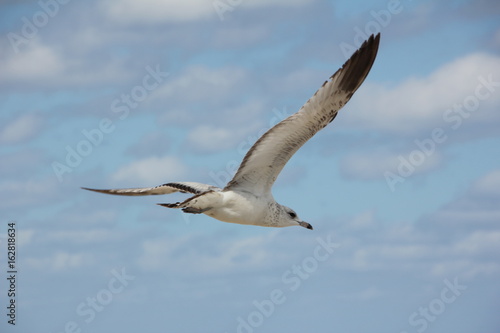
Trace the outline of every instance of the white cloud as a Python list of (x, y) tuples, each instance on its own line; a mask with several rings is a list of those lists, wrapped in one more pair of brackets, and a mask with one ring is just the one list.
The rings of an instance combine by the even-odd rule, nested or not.
[(500, 230), (487, 231), (481, 230), (477, 230), (463, 239), (458, 242), (454, 245), (454, 250), (458, 253), (464, 255), (494, 255), (500, 253)]
[[(350, 271), (398, 271), (414, 272), (431, 278), (435, 277), (444, 278), (452, 276), (462, 276), (468, 279), (486, 275), (491, 276), (500, 274), (500, 265), (497, 260), (500, 249), (500, 230), (497, 222), (486, 226), (477, 216), (489, 213), (489, 205), (481, 200), (474, 199), (475, 195), (468, 191), (466, 195), (439, 209), (430, 216), (424, 216), (416, 225), (407, 220), (394, 223), (384, 223), (369, 211), (342, 222), (343, 227), (337, 231), (341, 250), (336, 255), (334, 266), (341, 270)], [(457, 224), (457, 218), (467, 222)], [(360, 223), (362, 228), (355, 228)]]
[[(252, 237), (219, 239), (217, 242), (213, 242), (213, 238), (205, 236), (191, 236), (175, 240), (166, 237), (144, 241), (142, 245), (142, 252), (138, 259), (138, 264), (143, 268), (149, 270), (160, 270), (164, 268), (166, 261), (170, 262), (172, 267), (177, 267), (180, 273), (189, 275), (194, 274), (213, 274), (218, 275), (230, 272), (259, 270), (272, 264), (273, 260), (278, 253), (273, 254), (269, 249), (277, 232), (272, 232), (268, 234)], [(186, 264), (196, 262), (196, 265)]]
[[(102, 229), (90, 229), (88, 230), (58, 230), (50, 232), (45, 235), (45, 240), (51, 242), (69, 242), (73, 244), (77, 244), (96, 243), (113, 241), (121, 237), (116, 230)], [(86, 219), (93, 221), (92, 217), (87, 216)]]
[[(418, 149), (414, 149), (404, 152), (398, 154), (393, 152), (379, 149), (375, 151), (367, 151), (352, 153), (343, 158), (340, 163), (340, 171), (342, 175), (348, 178), (367, 180), (371, 180), (384, 179), (386, 171), (395, 174), (399, 174), (398, 168), (404, 168), (405, 170), (413, 168), (411, 175), (415, 175), (430, 172), (440, 166), (443, 160), (442, 155), (436, 151), (428, 155)], [(415, 158), (418, 154), (419, 158)]]
[(368, 211), (358, 214), (360, 215), (355, 216), (346, 224), (346, 228), (349, 230), (358, 231), (366, 231), (373, 230), (376, 226), (375, 212), (373, 211)]
[(157, 239), (155, 240), (145, 240), (142, 244), (142, 253), (138, 259), (138, 263), (141, 268), (148, 270), (155, 270), (159, 268), (163, 265), (165, 259), (171, 255), (173, 243), (176, 243), (176, 241), (161, 239)]
[(500, 219), (500, 208), (490, 208), (484, 207), (481, 209), (470, 209), (471, 202), (467, 202), (467, 198), (462, 201), (458, 201), (453, 204), (452, 207), (446, 207), (441, 210), (434, 216), (434, 220), (447, 224), (447, 227), (461, 227), (468, 226), (469, 228), (489, 226), (494, 226)]
[(12, 81), (17, 82), (26, 80), (27, 81), (46, 79), (52, 79), (60, 75), (65, 69), (65, 62), (59, 52), (35, 39), (31, 41), (24, 51), (17, 54), (8, 52), (1, 58), (0, 65), (0, 73), (1, 71), (0, 81)]
[(36, 135), (41, 126), (42, 121), (39, 117), (33, 114), (24, 114), (12, 120), (0, 129), (0, 142), (8, 144), (18, 143), (26, 140), (31, 138)]
[(498, 188), (500, 185), (500, 174), (499, 170), (493, 170), (474, 181), (463, 195), (448, 203), (435, 212), (431, 215), (425, 218), (426, 223), (445, 230), (451, 229), (469, 233), (475, 230), (496, 230), (500, 219), (500, 206), (498, 202), (500, 198), (500, 192)]
[(31, 243), (32, 239), (36, 232), (35, 229), (23, 228), (21, 233), (19, 233), (17, 237), (18, 237), (17, 241), (20, 247), (21, 246), (22, 247)]
[[(500, 81), (500, 57), (482, 53), (475, 53), (455, 60), (441, 67), (427, 77), (419, 78), (411, 78), (392, 88), (368, 82), (363, 85), (350, 106), (357, 111), (351, 113), (345, 120), (353, 127), (381, 130), (407, 135), (419, 131), (443, 125), (443, 115), (447, 109), (453, 108), (454, 104), (462, 104), (467, 97), (475, 94), (480, 81), (479, 77), (488, 78), (491, 74), (495, 82)], [(480, 100), (480, 108), (482, 112), (470, 118), (486, 123), (498, 118), (497, 110), (500, 103), (500, 95), (498, 91), (485, 100)], [(484, 110), (484, 105), (492, 107)], [(499, 86), (494, 89), (499, 90)]]
[(103, 9), (107, 16), (116, 22), (127, 24), (139, 22), (149, 24), (163, 22), (177, 22), (190, 21), (208, 18), (215, 17), (216, 13), (212, 5), (212, 1), (200, 0), (185, 1), (171, 0), (146, 0), (142, 1), (126, 0), (120, 0), (118, 1), (106, 1), (102, 3)]
[(77, 268), (92, 264), (93, 262), (93, 256), (87, 253), (72, 253), (64, 252), (60, 251), (45, 257), (38, 258), (34, 257), (28, 257), (25, 261), (26, 265), (35, 268), (46, 271), (49, 270), (54, 270), (58, 271)]
[(471, 279), (478, 274), (500, 274), (500, 264), (496, 263), (495, 257), (498, 252), (499, 232), (476, 232), (469, 236), (454, 235), (451, 240), (445, 240), (449, 235), (440, 235), (438, 230), (424, 233), (411, 226), (411, 232), (404, 235), (400, 235), (398, 239), (390, 239), (385, 236), (392, 233), (397, 226), (386, 226), (374, 232), (370, 233), (368, 237), (363, 236), (350, 239), (354, 236), (340, 235), (342, 251), (338, 254), (334, 264), (339, 270), (363, 272), (376, 271), (403, 271), (416, 272), (432, 277), (446, 277), (460, 275)]
[(490, 172), (479, 179), (473, 184), (472, 189), (473, 193), (480, 195), (493, 196), (500, 196), (500, 169), (497, 169)]
[(188, 146), (193, 150), (197, 152), (213, 152), (224, 151), (230, 149), (236, 149), (240, 153), (245, 153), (257, 139), (275, 124), (287, 116), (286, 110), (282, 111), (275, 109), (266, 113), (265, 117), (267, 121), (262, 122), (264, 107), (260, 102), (253, 101), (236, 107), (229, 107), (219, 110), (217, 118), (198, 118), (200, 125), (192, 129), (188, 135)]
[(64, 252), (57, 252), (50, 261), (53, 267), (57, 270), (68, 268), (74, 268), (82, 266), (89, 258), (85, 255), (80, 253), (76, 254), (71, 254)]
[(43, 43), (38, 39), (33, 39), (21, 53), (6, 52), (0, 56), (0, 83), (5, 83), (9, 85), (20, 85), (24, 89), (36, 86), (43, 88), (58, 87), (62, 85), (83, 86), (90, 84), (100, 84), (112, 82), (121, 84), (125, 81), (135, 77), (135, 73), (124, 66), (125, 59), (114, 59), (96, 62), (93, 55), (89, 54), (88, 49), (76, 51), (71, 48), (64, 48)]
[(444, 244), (432, 246), (432, 250), (435, 256), (441, 260), (432, 260), (430, 273), (435, 276), (445, 276), (462, 275), (467, 278), (473, 278), (479, 275), (496, 275), (500, 274), (500, 265), (496, 259), (500, 250), (500, 231), (496, 230), (491, 230), (487, 231), (481, 230), (477, 230), (468, 235), (466, 235), (462, 238), (455, 238), (452, 243), (446, 246)]
[(245, 80), (247, 73), (241, 68), (227, 67), (214, 69), (204, 66), (197, 65), (186, 68), (184, 72), (176, 75), (151, 93), (150, 100), (159, 99), (163, 99), (182, 98), (182, 101), (199, 102), (206, 102), (220, 101), (221, 98), (226, 99), (233, 93), (242, 93), (236, 88)]
[(223, 12), (232, 12), (240, 7), (246, 7), (261, 8), (273, 6), (294, 7), (303, 5), (312, 2), (312, 0), (277, 0), (267, 1), (263, 0), (241, 1), (194, 0), (189, 1), (171, 0), (146, 0), (142, 1), (126, 0), (113, 1), (106, 1), (102, 3), (103, 10), (110, 19), (123, 24), (140, 23), (147, 24), (171, 22), (177, 23), (211, 19), (218, 19), (216, 4), (223, 4)]
[(111, 225), (118, 220), (121, 211), (112, 206), (109, 205), (109, 202), (102, 204), (102, 200), (100, 200), (94, 196), (86, 196), (91, 193), (84, 191), (86, 192), (77, 192), (73, 194), (83, 194), (85, 197), (84, 201), (78, 203), (67, 207), (58, 213), (58, 219), (62, 221), (71, 221), (71, 227), (79, 227), (90, 230), (96, 230), (94, 228)]
[(24, 179), (19, 181), (13, 180), (6, 180), (0, 183), (0, 193), (2, 194), (0, 202), (0, 208), (4, 209), (26, 207), (34, 208), (45, 204), (49, 201), (53, 200), (57, 193), (57, 187), (54, 181), (46, 180)]
[[(281, 77), (276, 78), (276, 82), (273, 84), (274, 88), (280, 93), (286, 94), (287, 96), (291, 95), (302, 94), (306, 91), (311, 91), (311, 95), (316, 91), (313, 89), (319, 89), (320, 87), (326, 79), (325, 73), (324, 72), (308, 68), (293, 68), (290, 72)], [(310, 96), (307, 96), (306, 99), (307, 100)]]
[(213, 126), (209, 125), (201, 125), (196, 127), (189, 133), (188, 137), (189, 145), (193, 147), (195, 150), (208, 151), (206, 152), (216, 151), (230, 147), (235, 136), (233, 132), (226, 128), (217, 128)]
[(244, 6), (253, 7), (268, 7), (273, 6), (294, 7), (300, 6), (313, 2), (313, 0), (255, 0), (253, 1), (245, 1), (241, 4)]
[(121, 168), (113, 174), (112, 178), (116, 181), (138, 184), (143, 184), (143, 186), (156, 185), (164, 182), (181, 180), (187, 174), (186, 171), (187, 167), (177, 158), (170, 156), (166, 156), (162, 157), (151, 157), (133, 162)]

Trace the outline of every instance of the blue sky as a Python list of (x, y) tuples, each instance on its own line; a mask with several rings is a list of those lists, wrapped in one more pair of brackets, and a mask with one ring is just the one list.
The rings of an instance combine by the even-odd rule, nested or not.
[[(17, 325), (7, 324), (7, 285), (1, 284), (1, 332), (237, 332), (499, 332), (500, 280), (500, 7), (497, 1), (318, 1), (313, 0), (229, 1), (223, 0), (71, 1), (2, 1), (0, 13), (0, 174), (0, 238), (2, 279), (8, 278), (6, 258), (8, 223), (14, 221), (17, 229)], [(223, 186), (257, 137), (283, 118), (297, 111), (370, 33), (381, 31), (379, 55), (366, 81), (331, 125), (316, 135), (289, 161), (272, 190), (277, 201), (293, 208), (314, 230), (299, 228), (272, 229), (223, 223), (204, 216), (187, 215), (155, 205), (159, 202), (176, 202), (182, 194), (159, 197), (116, 197), (81, 191), (80, 186), (101, 188), (151, 186), (173, 181), (197, 181)]]

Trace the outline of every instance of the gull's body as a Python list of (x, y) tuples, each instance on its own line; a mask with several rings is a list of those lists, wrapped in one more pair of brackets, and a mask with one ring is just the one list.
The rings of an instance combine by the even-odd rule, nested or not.
[(328, 125), (336, 116), (338, 112), (349, 100), (364, 80), (369, 72), (376, 56), (380, 37), (372, 35), (351, 57), (306, 103), (299, 111), (279, 123), (265, 133), (249, 150), (232, 180), (222, 189), (214, 186), (192, 182), (175, 182), (149, 188), (113, 189), (102, 190), (85, 188), (85, 189), (108, 194), (135, 196), (136, 195), (155, 195), (179, 192), (190, 193), (194, 195), (183, 202), (159, 205), (170, 208), (181, 208), (184, 212), (196, 214), (202, 213), (224, 222), (271, 227), (302, 226), (312, 230), (311, 224), (300, 220), (293, 210), (276, 202), (271, 193), (272, 185), (287, 162), (301, 146), (320, 130)]

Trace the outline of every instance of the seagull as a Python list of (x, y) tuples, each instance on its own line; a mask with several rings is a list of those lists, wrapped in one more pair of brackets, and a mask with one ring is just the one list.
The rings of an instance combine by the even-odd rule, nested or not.
[(154, 187), (117, 189), (94, 189), (82, 187), (82, 189), (108, 194), (129, 196), (160, 195), (177, 192), (193, 194), (182, 202), (157, 204), (164, 207), (181, 209), (184, 213), (205, 214), (220, 221), (239, 224), (272, 227), (300, 226), (313, 230), (312, 225), (300, 219), (294, 210), (276, 202), (271, 192), (271, 188), (286, 163), (297, 151), (303, 145), (320, 130), (327, 126), (337, 115), (339, 110), (346, 104), (368, 75), (377, 54), (380, 37), (380, 33), (369, 37), (353, 54), (338, 71), (334, 73), (302, 107), (299, 111), (280, 122), (263, 134), (247, 152), (233, 178), (222, 188), (196, 182), (171, 182)]

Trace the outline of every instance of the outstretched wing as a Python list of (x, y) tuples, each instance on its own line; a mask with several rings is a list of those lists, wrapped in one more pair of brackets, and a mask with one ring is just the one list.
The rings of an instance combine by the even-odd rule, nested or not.
[(144, 188), (111, 189), (94, 189), (82, 187), (82, 189), (93, 191), (101, 193), (117, 195), (135, 196), (154, 195), (159, 195), (168, 194), (176, 192), (198, 194), (209, 191), (220, 191), (221, 189), (217, 187), (210, 185), (194, 182), (176, 182), (174, 183), (168, 183), (154, 187)]
[(248, 151), (233, 179), (226, 185), (225, 189), (238, 189), (251, 192), (258, 196), (269, 192), (277, 177), (287, 162), (299, 148), (320, 130), (326, 126), (334, 119), (338, 112), (349, 100), (368, 75), (376, 56), (379, 44), (380, 34), (370, 36), (342, 67), (325, 82), (322, 86), (305, 104), (299, 111), (279, 123), (265, 133)]

